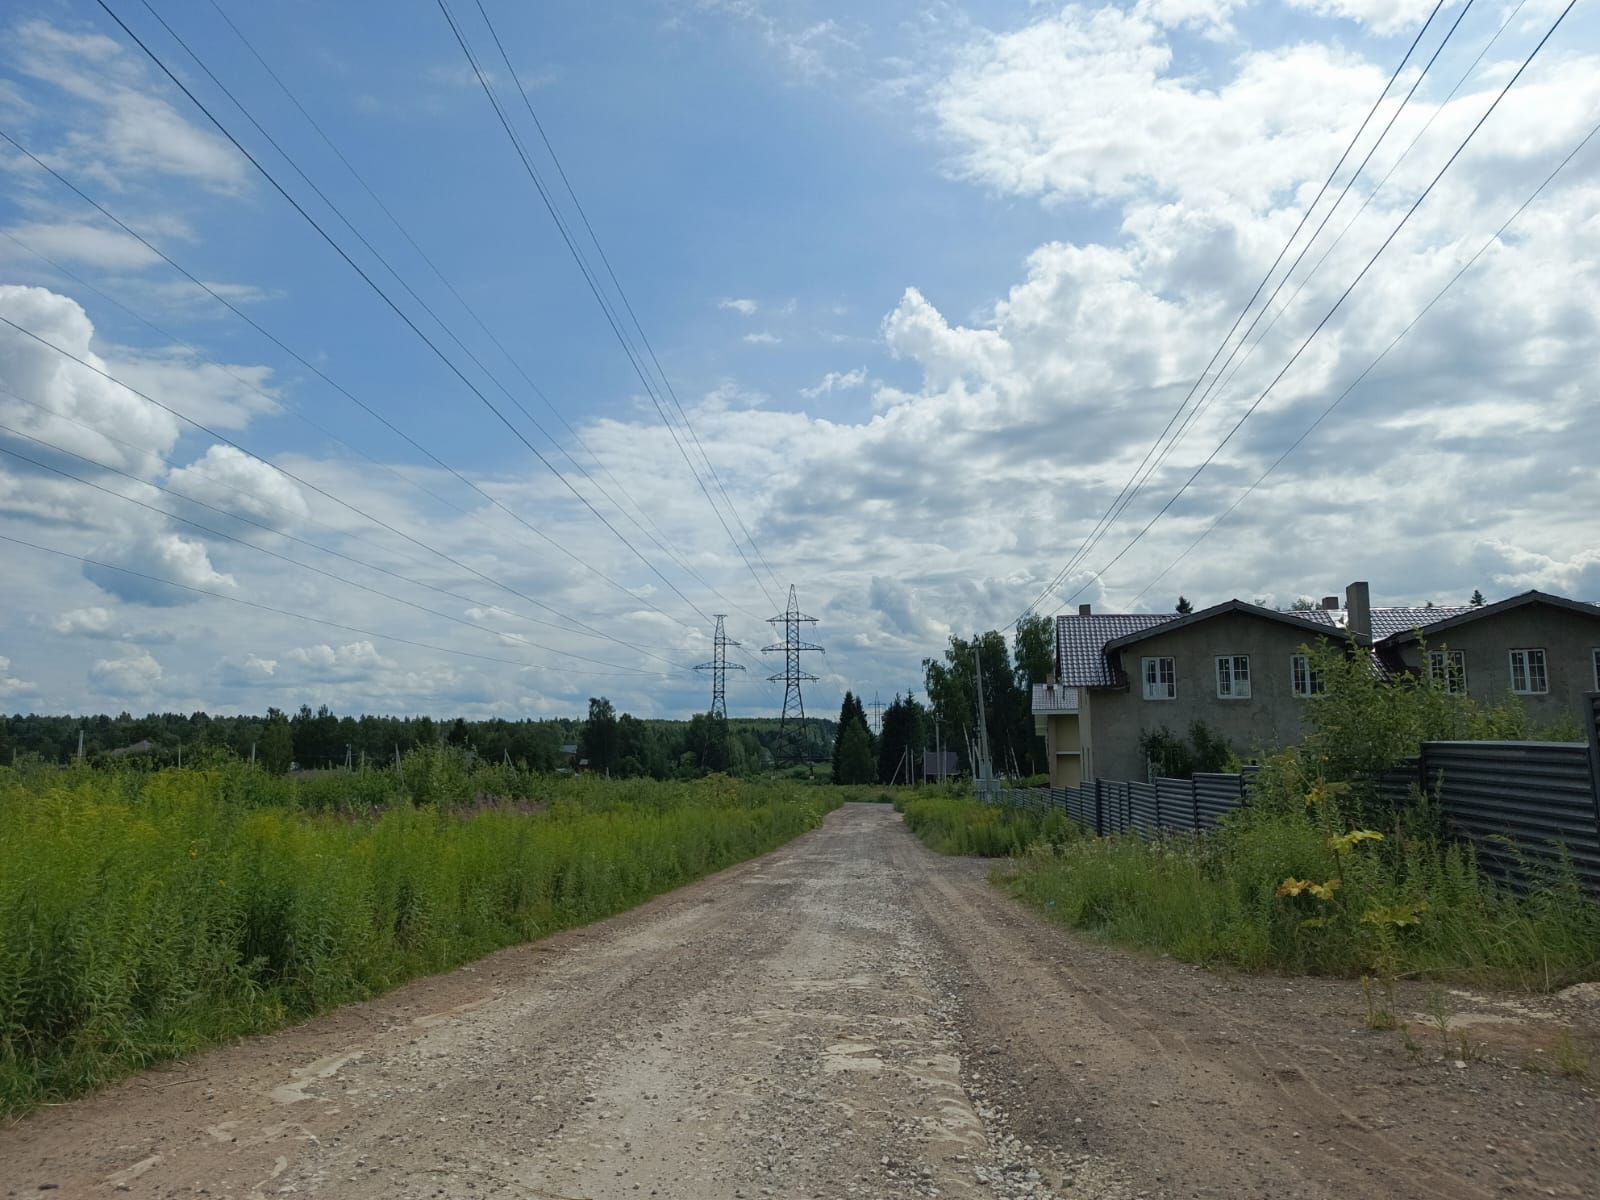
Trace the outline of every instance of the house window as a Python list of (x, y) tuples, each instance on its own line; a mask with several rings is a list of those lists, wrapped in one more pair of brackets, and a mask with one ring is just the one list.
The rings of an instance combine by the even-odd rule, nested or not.
[(1323, 694), (1325, 690), (1325, 682), (1320, 673), (1313, 666), (1309, 655), (1296, 654), (1291, 657), (1292, 691), (1298, 697), (1309, 697)]
[(1516, 693), (1529, 694), (1543, 694), (1549, 691), (1544, 648), (1527, 648), (1510, 650), (1511, 690)]
[(1153, 657), (1142, 659), (1144, 688), (1143, 693), (1145, 700), (1170, 700), (1176, 698), (1175, 661), (1172, 657)]
[(1219, 698), (1234, 699), (1246, 699), (1250, 697), (1249, 657), (1244, 655), (1220, 656), (1216, 658), (1217, 686), (1217, 694)]
[(1467, 690), (1465, 660), (1464, 651), (1454, 650), (1429, 651), (1429, 679), (1431, 684), (1450, 694), (1465, 694)]

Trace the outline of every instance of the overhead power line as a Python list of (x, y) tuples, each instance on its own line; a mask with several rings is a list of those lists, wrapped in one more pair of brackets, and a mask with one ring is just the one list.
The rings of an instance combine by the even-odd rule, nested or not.
[[(1465, 149), (1574, 7), (1576, 0), (1570, 1), (1446, 161), (1335, 302), (1301, 343), (1283, 366), (1235, 423), (1219, 443), (1157, 512), (1111, 560), (1093, 574), (1099, 578), (1136, 545), (1171, 508), (1249, 419), (1344, 303), (1391, 244), (1447, 171)], [(1068, 596), (1054, 611), (1058, 611), (1084, 590), (1085, 584)]]
[(1431, 298), (1388, 344), (1257, 477), (1253, 482), (1174, 559), (1146, 584), (1134, 599), (1134, 605), (1208, 537), (1301, 445), (1314, 433), (1343, 401), (1356, 390), (1442, 298), (1469, 272), (1489, 249), (1498, 243), (1507, 230), (1546, 189), (1566, 167), (1600, 132), (1600, 124), (1596, 124), (1539, 184), (1536, 188)]
[(542, 123), (485, 7), (483, 0), (474, 0), (539, 136), (584, 227), (629, 318), (664, 385), (671, 401), (725, 503), (766, 572), (776, 585), (778, 579), (727, 491), (686, 410), (679, 400), (671, 382), (636, 314), (634, 309)]
[[(97, 0), (98, 4), (139, 48), (278, 193), (348, 265), (430, 351), (537, 459), (557, 476), (573, 494), (651, 573), (655, 575), (692, 610), (708, 622), (710, 618), (662, 572), (585, 496), (562, 475), (548, 459), (385, 290), (242, 143), (176, 74), (154, 50), (130, 28), (105, 0)], [(508, 512), (514, 511), (491, 497), (494, 503)], [(559, 542), (541, 533), (541, 537), (558, 546)], [(531, 529), (537, 528), (523, 521)]]
[(1215, 349), (1200, 373), (1117, 495), (1065, 566), (1058, 571), (1016, 620), (1020, 620), (1045, 600), (1076, 569), (1113, 515), (1167, 435), (1178, 421), (1261, 294), (1314, 212), (1402, 72), (1445, 1), (1438, 1), (1382, 89), (1275, 258)]
[[(37, 333), (0, 314), (0, 324), (10, 328), (173, 416), (200, 432), (260, 462), (295, 483), (471, 574), (573, 624), (580, 629), (654, 657), (654, 653), (605, 633), (514, 587), (490, 576), (409, 534), (386, 521), (326, 490), (308, 479), (264, 458), (232, 439), (177, 410)], [(681, 665), (662, 659), (674, 666)]]
[[(395, 594), (347, 578), (131, 497), (78, 475), (0, 446), (0, 452), (47, 472), (67, 478), (220, 539), (234, 543), (347, 586), (520, 645), (604, 667), (620, 669), (620, 665), (543, 644), (418, 604)], [(405, 576), (393, 571), (318, 544), (239, 512), (231, 511), (187, 493), (106, 464), (0, 422), (0, 431), (33, 443), (50, 452), (70, 458), (85, 465), (176, 498), (292, 542), (422, 588), (473, 604), (473, 599)], [(625, 670), (624, 674), (663, 678), (661, 674)], [(34, 403), (0, 388), (6, 394), (30, 404)], [(542, 622), (569, 634), (572, 630)]]
[[(679, 559), (677, 555), (609, 493), (590, 473), (544, 426), (415, 289), (389, 260), (348, 217), (341, 208), (307, 173), (298, 162), (261, 123), (225, 83), (212, 72), (205, 62), (171, 26), (149, 0), (140, 1), (173, 40), (191, 59), (303, 182), (402, 288), (422, 310), (472, 363), (547, 441), (570, 462), (594, 490), (616, 506), (620, 514), (648, 538), (684, 572), (721, 599), (727, 599)], [(554, 412), (554, 408), (542, 391), (512, 359), (512, 366), (520, 372), (532, 391)], [(428, 258), (422, 256), (475, 320), (476, 315)], [(541, 457), (541, 461), (576, 495), (577, 490), (554, 464)], [(416, 243), (381, 202), (379, 206), (415, 248)], [(274, 73), (273, 78), (300, 110), (306, 112)], [(333, 147), (347, 168), (355, 175), (354, 167)], [(332, 146), (326, 135), (312, 122), (314, 128)], [(487, 333), (487, 327), (478, 319), (478, 323)], [(234, 26), (234, 31), (242, 40), (243, 36)], [(509, 353), (501, 346), (502, 352), (510, 359)], [(358, 182), (366, 183), (357, 175)], [(221, 9), (212, 1), (220, 14)]]
[[(763, 593), (771, 601), (771, 594), (731, 530), (677, 432), (656, 388), (620, 323), (618, 316), (606, 298), (591, 267), (574, 240), (469, 44), (446, 0), (438, 0), (439, 8), (523, 166), (602, 311), (605, 318), (693, 476), (738, 553)], [(517, 85), (530, 109), (525, 90), (518, 81)]]
[[(629, 677), (666, 678), (656, 673), (620, 670), (618, 665), (540, 644), (518, 635), (497, 630), (479, 623), (428, 607), (315, 566), (140, 500), (63, 469), (0, 445), (0, 453), (38, 469), (61, 477), (200, 531), (206, 535), (239, 545), (295, 567), (362, 591), (522, 646), (609, 668)], [(37, 444), (163, 492), (167, 489), (113, 468), (109, 468), (0, 424), (0, 431), (24, 438)], [(546, 670), (563, 670), (524, 662), (529, 667)], [(215, 508), (200, 501), (189, 500), (208, 508)], [(231, 517), (225, 510), (214, 509)]]
[[(1133, 502), (1210, 405), (1259, 347), (1288, 305), (1274, 316), (1257, 340), (1243, 356), (1239, 354), (1274, 303), (1352, 190), (1466, 16), (1473, 6), (1474, 0), (1467, 0), (1402, 99), (1297, 254), (1256, 312), (1250, 323), (1171, 437), (1149, 465), (1110, 520), (1085, 550), (1087, 555)], [(1325, 255), (1309, 271), (1289, 299), (1290, 305), (1326, 260)]]
[[(626, 595), (636, 603), (688, 628), (692, 628), (648, 599), (640, 596), (582, 558), (559, 540), (552, 538), (435, 454), (391, 422), (383, 414), (361, 399), (211, 286), (179, 263), (159, 247), (36, 155), (5, 130), (0, 128), (0, 137), (82, 200), (161, 259), (190, 282), (204, 291), (220, 304), (303, 367), (391, 431), (492, 506), (501, 511), (587, 571)], [(467, 567), (451, 556), (410, 535), (405, 534), (320, 488), (315, 488), (318, 492), (433, 554), (538, 607), (554, 612), (552, 607), (482, 572)], [(379, 462), (390, 474), (459, 513), (471, 515), (469, 511)], [(196, 426), (212, 436), (248, 454), (252, 452), (208, 429)], [(80, 363), (101, 374), (105, 373), (80, 359)], [(124, 382), (108, 375), (112, 382), (128, 388)], [(62, 348), (46, 342), (52, 348), (72, 356)], [(363, 457), (375, 462), (370, 456), (356, 450)], [(335, 438), (343, 445), (349, 446), (348, 442)], [(187, 421), (182, 413), (173, 414)], [(269, 460), (250, 454), (264, 462)], [(282, 467), (273, 468), (287, 474)]]

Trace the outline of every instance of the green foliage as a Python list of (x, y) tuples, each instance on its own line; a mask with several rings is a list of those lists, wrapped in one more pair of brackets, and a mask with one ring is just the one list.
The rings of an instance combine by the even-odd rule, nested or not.
[(495, 949), (614, 913), (665, 890), (766, 850), (813, 826), (839, 799), (830, 789), (741, 783), (720, 775), (690, 783), (547, 778), (478, 765), (454, 747), (426, 744), (407, 754), (402, 771), (338, 772), (299, 782), (236, 762), (205, 770), (0, 769), (0, 1115), (80, 1092), (133, 1069), (235, 1036), (276, 1027), (329, 1006), (376, 994), (414, 975), (442, 970)]
[(930, 725), (925, 708), (911, 696), (902, 697), (897, 694), (882, 714), (881, 732), (877, 742), (877, 780), (890, 785), (916, 779), (918, 755), (929, 742)]
[(856, 720), (850, 722), (843, 732), (834, 782), (845, 785), (870, 783), (876, 779), (877, 771), (873, 756), (869, 732), (862, 722)]
[(1139, 745), (1150, 764), (1151, 778), (1191, 779), (1196, 772), (1217, 772), (1226, 770), (1236, 759), (1227, 742), (1202, 721), (1196, 720), (1191, 724), (1187, 741), (1163, 726), (1140, 733)]
[(1194, 610), (1192, 602), (1185, 596), (1180, 593), (1174, 611), (1181, 615), (1187, 615), (1192, 614)]
[(857, 784), (874, 782), (877, 778), (876, 751), (874, 740), (867, 723), (864, 705), (851, 691), (847, 690), (842, 702), (832, 754), (832, 780), (840, 784)]
[(1499, 887), (1478, 869), (1471, 847), (1443, 838), (1426, 807), (1400, 817), (1381, 840), (1351, 838), (1339, 797), (1308, 808), (1303, 793), (1290, 803), (1267, 803), (1236, 811), (1215, 836), (1142, 842), (1131, 836), (1093, 840), (1029, 854), (1008, 886), (1058, 919), (1126, 944), (1157, 950), (1186, 961), (1248, 969), (1387, 978), (1406, 973), (1475, 983), (1540, 988), (1556, 987), (1600, 973), (1600, 907), (1587, 898), (1570, 873), (1545, 878), (1526, 897)]
[(993, 857), (1016, 856), (1037, 845), (1060, 847), (1083, 836), (1080, 830), (1060, 812), (1041, 814), (1017, 806), (983, 804), (962, 795), (919, 793), (895, 802), (904, 814), (906, 825), (932, 849), (942, 854)]
[[(1418, 751), (1422, 742), (1434, 740), (1526, 740), (1542, 737), (1547, 731), (1533, 727), (1523, 704), (1513, 696), (1498, 705), (1484, 706), (1464, 694), (1452, 694), (1426, 674), (1381, 678), (1365, 657), (1349, 656), (1324, 642), (1314, 649), (1305, 648), (1315, 673), (1323, 680), (1325, 692), (1306, 705), (1303, 750), (1328, 778), (1353, 781), (1376, 776)], [(1424, 663), (1430, 647), (1419, 647)]]

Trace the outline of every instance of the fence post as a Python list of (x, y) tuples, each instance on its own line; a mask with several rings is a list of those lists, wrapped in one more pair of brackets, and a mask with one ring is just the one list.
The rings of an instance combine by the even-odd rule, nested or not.
[(1094, 787), (1095, 815), (1095, 828), (1097, 837), (1105, 837), (1103, 793), (1102, 781), (1098, 778), (1093, 781)]
[(1586, 693), (1588, 721), (1586, 720), (1593, 799), (1595, 804), (1597, 836), (1600, 836), (1600, 692)]
[(1199, 801), (1199, 790), (1196, 781), (1191, 776), (1191, 803), (1193, 819), (1193, 830), (1198, 832), (1202, 829)]

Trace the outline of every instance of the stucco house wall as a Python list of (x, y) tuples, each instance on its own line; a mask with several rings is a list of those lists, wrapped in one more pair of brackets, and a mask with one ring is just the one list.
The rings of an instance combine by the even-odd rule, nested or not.
[[(1084, 743), (1092, 748), (1092, 762), (1085, 761), (1085, 778), (1145, 779), (1147, 763), (1139, 744), (1142, 735), (1163, 728), (1184, 739), (1193, 721), (1201, 720), (1241, 755), (1280, 747), (1299, 740), (1306, 699), (1294, 695), (1290, 660), (1303, 646), (1316, 644), (1319, 630), (1234, 611), (1174, 629), (1161, 627), (1118, 651), (1128, 687), (1082, 689), (1080, 703)], [(1251, 690), (1249, 698), (1225, 699), (1218, 696), (1216, 657), (1248, 655)], [(1142, 659), (1150, 657), (1172, 657), (1176, 673), (1176, 698), (1146, 700), (1143, 694)]]
[[(1498, 704), (1513, 694), (1510, 658), (1511, 649), (1542, 648), (1545, 652), (1549, 691), (1543, 694), (1515, 694), (1538, 724), (1551, 724), (1568, 714), (1582, 721), (1583, 693), (1600, 689), (1595, 673), (1595, 655), (1600, 649), (1600, 617), (1537, 601), (1507, 611), (1487, 614), (1426, 636), (1428, 650), (1464, 651), (1468, 695), (1482, 704)], [(1387, 643), (1408, 672), (1419, 673), (1426, 669), (1424, 650), (1413, 637)]]

